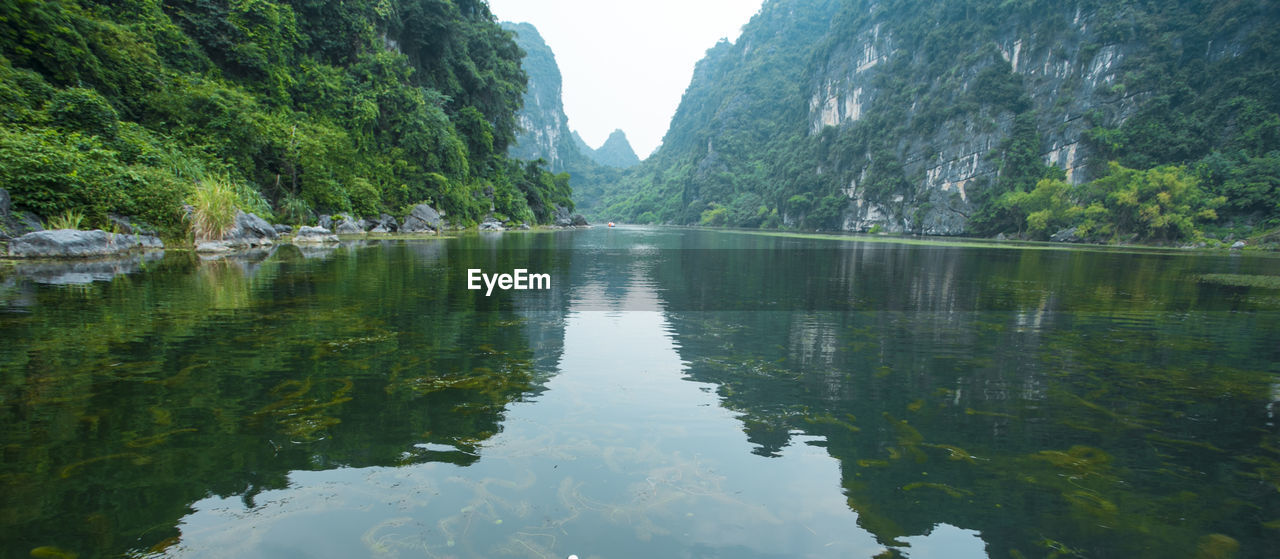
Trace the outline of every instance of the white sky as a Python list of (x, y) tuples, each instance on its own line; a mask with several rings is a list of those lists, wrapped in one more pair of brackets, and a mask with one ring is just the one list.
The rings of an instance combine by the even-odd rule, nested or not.
[(597, 149), (614, 129), (623, 129), (638, 156), (645, 158), (658, 146), (690, 80), (695, 63), (721, 38), (736, 40), (742, 28), (759, 9), (763, 0), (648, 0), (640, 2), (612, 0), (489, 0), (490, 8), (500, 21), (532, 23), (552, 50), (563, 77), (562, 94), (570, 128), (578, 131), (587, 143)]

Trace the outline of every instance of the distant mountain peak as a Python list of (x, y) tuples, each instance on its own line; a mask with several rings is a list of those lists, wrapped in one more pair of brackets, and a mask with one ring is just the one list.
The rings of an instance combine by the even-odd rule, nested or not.
[(594, 149), (584, 142), (578, 133), (569, 129), (561, 95), (562, 79), (554, 54), (532, 24), (503, 22), (501, 27), (515, 33), (517, 45), (527, 53), (521, 63), (528, 76), (528, 85), (524, 98), (524, 106), (517, 116), (522, 131), (517, 135), (515, 144), (509, 147), (509, 156), (525, 160), (545, 159), (552, 171), (585, 171), (594, 164), (622, 169), (638, 164), (639, 160), (622, 130), (615, 130), (599, 149)]
[(616, 128), (610, 135), (602, 146), (595, 151), (592, 157), (595, 161), (601, 164), (624, 169), (638, 164), (639, 160), (628, 140), (624, 131)]

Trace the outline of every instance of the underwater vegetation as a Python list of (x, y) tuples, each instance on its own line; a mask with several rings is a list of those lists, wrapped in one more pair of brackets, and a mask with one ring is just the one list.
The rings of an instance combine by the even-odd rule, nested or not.
[[(1033, 325), (1022, 312), (927, 313), (886, 311), (855, 313), (688, 313), (672, 319), (685, 353), (707, 356), (690, 363), (690, 379), (718, 384), (724, 406), (742, 413), (743, 431), (772, 455), (785, 454), (789, 439), (798, 434), (823, 436), (822, 448), (841, 461), (844, 491), (860, 525), (887, 547), (906, 550), (904, 539), (943, 522), (980, 531), (990, 550), (1013, 556), (1174, 556), (1190, 550), (1202, 557), (1265, 557), (1280, 528), (1279, 433), (1267, 423), (1280, 356), (1272, 341), (1280, 320), (1272, 311), (1237, 315), (1217, 312), (1062, 312), (1041, 314)], [(753, 437), (766, 424), (775, 437)]]
[[(286, 486), (289, 471), (365, 465), (389, 466), (434, 461), (472, 463), (482, 442), (498, 431), (504, 406), (537, 387), (524, 331), (528, 321), (507, 311), (451, 311), (448, 287), (429, 280), (439, 270), (410, 264), (418, 255), (400, 242), (358, 248), (361, 266), (350, 266), (342, 248), (332, 258), (307, 260), (282, 249), (259, 260), (200, 260), (189, 254), (171, 254), (139, 273), (70, 288), (37, 288), (38, 313), (0, 313), (0, 327), (13, 342), (0, 347), (0, 397), (7, 404), (3, 412), (5, 461), (0, 467), (3, 524), (0, 556), (63, 557), (163, 553), (179, 534), (174, 527), (189, 503), (209, 494), (237, 497), (250, 506), (263, 491)], [(439, 443), (470, 452), (438, 453), (414, 446)], [(112, 500), (97, 498), (104, 493), (131, 497)]]
[[(284, 249), (247, 261), (202, 261), (188, 254), (169, 255), (138, 272), (75, 287), (16, 285), (0, 303), (0, 327), (13, 342), (0, 345), (0, 408), (5, 459), (0, 465), (0, 556), (182, 556), (198, 536), (232, 553), (270, 542), (267, 529), (214, 534), (181, 522), (198, 502), (226, 525), (296, 526), (310, 510), (351, 514), (343, 540), (358, 557), (564, 557), (583, 534), (620, 545), (676, 546), (687, 530), (784, 527), (808, 535), (804, 505), (779, 513), (744, 495), (734, 476), (706, 456), (662, 447), (668, 432), (651, 425), (599, 426), (568, 418), (564, 429), (510, 440), (512, 406), (550, 396), (563, 346), (567, 307), (508, 299), (480, 301), (450, 280), (450, 258), (508, 266), (510, 256), (461, 237), (444, 243), (382, 242), (345, 246), (316, 259)], [(1013, 557), (1132, 556), (1266, 557), (1280, 530), (1280, 436), (1275, 425), (1280, 307), (1271, 288), (1202, 280), (1206, 273), (1275, 276), (1267, 260), (1193, 260), (1170, 254), (955, 248), (911, 245), (842, 243), (842, 250), (816, 250), (813, 269), (719, 278), (715, 288), (751, 295), (821, 277), (799, 308), (747, 298), (734, 303), (747, 311), (704, 310), (692, 287), (713, 282), (685, 261), (625, 270), (625, 281), (647, 281), (662, 298), (665, 331), (679, 357), (679, 374), (728, 411), (735, 464), (766, 465), (813, 454), (834, 465), (833, 504), (873, 537), (873, 554), (837, 538), (816, 544), (846, 555), (910, 556), (909, 542), (944, 523), (978, 534), (992, 555)], [(545, 262), (586, 273), (591, 288), (623, 297), (626, 291), (601, 279), (597, 261), (566, 251)], [(718, 257), (735, 270), (761, 270), (756, 250)], [(322, 473), (348, 477), (348, 492), (300, 481)], [(612, 433), (625, 427), (642, 432), (639, 442)], [(797, 239), (751, 236), (763, 244)], [(580, 435), (588, 427), (601, 428), (606, 436)], [(542, 234), (511, 241), (537, 244)]]

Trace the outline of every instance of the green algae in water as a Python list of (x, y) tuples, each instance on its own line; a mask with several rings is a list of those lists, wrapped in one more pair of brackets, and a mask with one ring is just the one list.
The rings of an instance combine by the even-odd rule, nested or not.
[(842, 428), (854, 433), (861, 432), (861, 428), (855, 425), (856, 419), (852, 414), (844, 414), (848, 421), (837, 418), (831, 414), (825, 414), (818, 416), (806, 416), (803, 420), (807, 423), (817, 425), (830, 425)]
[[(529, 490), (479, 481), (492, 474), (523, 487), (521, 458), (485, 442), (506, 427), (504, 413), (553, 368), (534, 372), (530, 339), (552, 340), (536, 352), (556, 352), (555, 333), (525, 330), (538, 322), (501, 312), (472, 314), (473, 303), (457, 305), (430, 267), (378, 260), (393, 248), (343, 251), (323, 262), (294, 259), (251, 275), (225, 267), (198, 280), (231, 283), (225, 296), (179, 273), (71, 290), (45, 290), (30, 315), (1, 317), (16, 341), (0, 350), (6, 371), (17, 371), (2, 397), (20, 407), (1, 478), (29, 517), (5, 534), (38, 534), (5, 547), (0, 555), (24, 556), (34, 545), (51, 542), (92, 555), (119, 556), (120, 541), (144, 550), (168, 537), (186, 506), (214, 491), (252, 505), (264, 492), (288, 491), (291, 471), (444, 462), (464, 482), (437, 478), (387, 490), (388, 503), (403, 498), (423, 524), (399, 522), (412, 513), (378, 509), (350, 538), (359, 547), (361, 532), (386, 520), (361, 552), (382, 556), (567, 556), (560, 547), (603, 524), (639, 547), (678, 540), (692, 505), (748, 499), (719, 487), (720, 477), (688, 464), (678, 469), (634, 448), (605, 453), (593, 440), (564, 445), (522, 440), (520, 455), (555, 458)], [(1276, 504), (1280, 468), (1265, 444), (1275, 436), (1261, 427), (1274, 378), (1276, 318), (1245, 300), (1228, 316), (1196, 307), (1226, 289), (1199, 289), (1188, 277), (1209, 268), (1173, 254), (1156, 261), (1070, 253), (1088, 273), (1117, 269), (1115, 278), (1070, 277), (1068, 268), (1011, 251), (984, 251), (975, 265), (945, 248), (901, 251), (883, 244), (843, 262), (863, 286), (882, 281), (892, 287), (939, 264), (957, 282), (929, 284), (959, 308), (1013, 307), (1007, 312), (887, 312), (747, 318), (715, 315), (707, 322), (729, 326), (704, 336), (681, 311), (679, 278), (656, 276), (690, 379), (705, 383), (744, 424), (764, 426), (784, 440), (799, 433), (829, 437), (821, 449), (782, 446), (780, 465), (790, 449), (826, 453), (840, 463), (848, 505), (881, 544), (921, 533), (942, 522), (979, 530), (993, 553), (1032, 549), (1028, 556), (1223, 556), (1262, 557), (1280, 525)], [(48, 503), (77, 503), (88, 489), (122, 496), (137, 487), (155, 487), (156, 506), (135, 510), (105, 530), (117, 544), (89, 544), (88, 529), (53, 517)], [(291, 430), (331, 439), (304, 447), (274, 448), (262, 440)], [(431, 489), (454, 486), (467, 497), (444, 511)], [(419, 443), (448, 444), (470, 458), (414, 453)], [(569, 460), (579, 461), (562, 501), (555, 493)], [(933, 459), (926, 478), (910, 458), (916, 451)], [(1220, 532), (1239, 539), (1235, 547), (1217, 537), (1201, 552), (1201, 539)], [(928, 293), (900, 304), (931, 308)], [(598, 479), (582, 470), (605, 463)], [(1246, 261), (1242, 274), (1267, 271)], [(958, 499), (941, 487), (974, 493)], [(64, 517), (85, 519), (86, 510), (72, 510)]]
[(972, 455), (967, 451), (957, 446), (941, 444), (921, 443), (921, 446), (942, 449), (948, 451), (948, 459), (955, 461), (961, 461), (971, 463), (975, 463), (976, 457)]
[(1111, 463), (1111, 457), (1105, 452), (1097, 448), (1077, 445), (1065, 451), (1044, 450), (1032, 455), (1032, 459), (1045, 462), (1058, 468), (1075, 472), (1081, 474), (1086, 474), (1098, 472), (1106, 468)]
[(1074, 491), (1064, 494), (1066, 500), (1078, 509), (1085, 511), (1097, 517), (1107, 517), (1115, 515), (1119, 508), (1113, 503), (1095, 492), (1089, 491)]
[(41, 559), (76, 559), (80, 556), (77, 553), (60, 548), (56, 546), (41, 546), (32, 549), (30, 552), (30, 557)]
[(63, 467), (60, 471), (60, 477), (64, 478), (68, 478), (82, 469), (88, 466), (104, 462), (111, 461), (128, 459), (131, 464), (140, 466), (148, 464), (152, 461), (151, 457), (134, 452), (120, 452), (86, 459)]
[(136, 438), (128, 441), (124, 444), (132, 448), (143, 448), (152, 446), (167, 442), (170, 437), (185, 433), (193, 433), (199, 431), (194, 428), (184, 428), (182, 429), (177, 429), (145, 437)]
[(1202, 537), (1197, 546), (1195, 559), (1230, 559), (1236, 557), (1240, 548), (1239, 542), (1235, 539), (1224, 534), (1213, 534)]
[(914, 482), (903, 486), (903, 491), (912, 491), (924, 488), (940, 491), (954, 498), (960, 498), (974, 495), (974, 492), (953, 487), (942, 483), (922, 482)]
[(1204, 274), (1198, 277), (1200, 282), (1234, 287), (1251, 287), (1280, 290), (1280, 276), (1264, 275), (1236, 274), (1228, 274), (1216, 273), (1214, 274)]

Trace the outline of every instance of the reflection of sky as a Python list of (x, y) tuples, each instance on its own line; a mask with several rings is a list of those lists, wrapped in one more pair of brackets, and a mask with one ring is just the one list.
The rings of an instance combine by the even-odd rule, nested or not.
[(922, 536), (915, 536), (903, 538), (910, 546), (909, 551), (904, 554), (913, 559), (932, 559), (936, 558), (947, 559), (977, 557), (986, 557), (985, 544), (980, 538), (978, 532), (959, 528), (946, 524), (941, 524), (934, 527), (930, 533)]
[[(478, 463), (465, 467), (435, 462), (394, 468), (352, 468), (290, 474), (290, 488), (259, 493), (251, 511), (237, 498), (198, 501), (182, 523), (183, 541), (171, 554), (196, 557), (305, 557), (488, 556), (509, 551), (517, 556), (646, 557), (697, 555), (748, 557), (870, 557), (884, 549), (858, 524), (841, 491), (840, 463), (829, 456), (817, 437), (796, 436), (779, 457), (755, 456), (735, 412), (721, 407), (716, 385), (689, 381), (668, 318), (660, 311), (581, 310), (637, 307), (638, 301), (659, 301), (642, 268), (626, 273), (587, 276), (573, 287), (571, 308), (565, 320), (558, 372), (539, 395), (508, 407), (502, 431), (483, 443)], [(913, 558), (985, 556), (978, 533), (940, 524), (930, 534), (904, 538), (912, 546), (901, 550)], [(450, 451), (434, 443), (429, 450)]]

